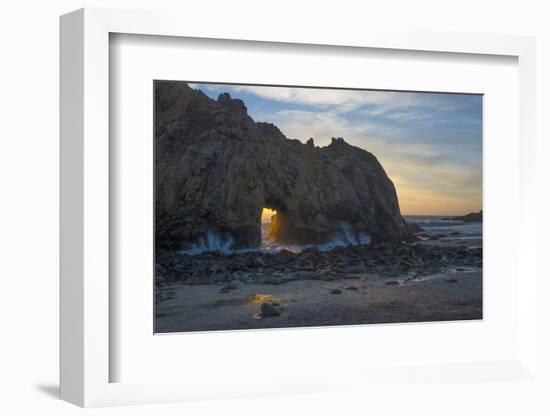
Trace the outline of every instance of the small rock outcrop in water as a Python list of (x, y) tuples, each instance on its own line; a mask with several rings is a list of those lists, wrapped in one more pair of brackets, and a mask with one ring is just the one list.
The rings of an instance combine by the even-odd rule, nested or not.
[(182, 82), (155, 81), (155, 207), (156, 243), (158, 248), (184, 248), (202, 239), (215, 238), (222, 247), (258, 247), (261, 239), (261, 213), (264, 206), (278, 211), (272, 221), (271, 232), (275, 241), (289, 243), (321, 243), (344, 231), (355, 238), (367, 235), (374, 241), (400, 240), (410, 237), (410, 232), (400, 213), (396, 192), (393, 184), (378, 161), (371, 153), (348, 144), (341, 138), (334, 139), (328, 147), (315, 147), (312, 139), (305, 144), (297, 140), (288, 140), (274, 124), (256, 122), (248, 116), (245, 104), (226, 93), (220, 95), (216, 101)]
[(476, 213), (470, 213), (466, 215), (451, 218), (451, 220), (455, 220), (469, 222), (482, 222), (482, 211), (480, 211)]
[(407, 225), (409, 230), (411, 233), (415, 233), (424, 232), (425, 230), (417, 224), (415, 223), (408, 223)]

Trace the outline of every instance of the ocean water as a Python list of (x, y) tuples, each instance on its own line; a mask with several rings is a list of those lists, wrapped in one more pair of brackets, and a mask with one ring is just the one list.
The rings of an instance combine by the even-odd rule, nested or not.
[[(307, 248), (317, 247), (321, 251), (329, 251), (335, 248), (351, 245), (359, 245), (370, 244), (371, 239), (369, 234), (353, 235), (348, 227), (344, 227), (328, 241), (322, 244), (282, 244), (275, 241), (268, 235), (269, 223), (262, 223), (262, 239), (260, 247), (256, 249), (234, 249), (234, 240), (230, 237), (217, 235), (210, 233), (196, 242), (191, 248), (179, 251), (183, 254), (194, 255), (216, 251), (226, 254), (238, 252), (242, 253), (256, 251), (271, 253), (276, 253), (282, 250), (298, 253)], [(448, 220), (443, 216), (403, 216), (407, 222), (417, 224), (425, 230), (417, 235), (421, 238), (425, 236), (435, 236), (451, 240), (467, 240), (478, 239), (482, 237), (482, 223), (476, 223)]]
[(276, 253), (282, 250), (298, 253), (307, 248), (317, 247), (321, 251), (329, 251), (338, 247), (345, 247), (349, 245), (361, 245), (370, 244), (371, 239), (369, 234), (354, 235), (348, 227), (343, 226), (337, 234), (330, 240), (322, 244), (304, 244), (300, 245), (296, 244), (282, 244), (275, 241), (268, 235), (269, 223), (262, 223), (262, 238), (260, 250), (264, 252)]
[(482, 237), (482, 222), (469, 222), (445, 219), (449, 217), (441, 216), (404, 216), (406, 222), (416, 224), (423, 228), (425, 232), (417, 234), (424, 234), (428, 236), (444, 236), (448, 239), (462, 239), (466, 240), (471, 239), (478, 239)]

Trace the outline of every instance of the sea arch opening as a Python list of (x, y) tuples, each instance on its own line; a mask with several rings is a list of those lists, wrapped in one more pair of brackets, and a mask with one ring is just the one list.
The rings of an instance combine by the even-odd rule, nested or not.
[(291, 218), (292, 216), (289, 211), (285, 200), (272, 194), (264, 198), (261, 210), (259, 212), (260, 234), (260, 244), (262, 248), (268, 251), (279, 248), (280, 244), (289, 242), (287, 238), (288, 234), (287, 228), (292, 224)]
[(260, 221), (261, 231), (261, 244), (262, 248), (268, 249), (276, 243), (275, 239), (276, 231), (276, 219), (278, 214), (277, 210), (270, 207), (263, 207), (262, 209)]

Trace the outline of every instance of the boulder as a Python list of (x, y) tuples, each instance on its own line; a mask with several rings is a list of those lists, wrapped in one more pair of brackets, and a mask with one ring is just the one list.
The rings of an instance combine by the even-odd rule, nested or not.
[(267, 302), (261, 304), (261, 315), (263, 318), (270, 317), (276, 317), (280, 316), (280, 312), (278, 308), (271, 303)]
[(348, 273), (355, 274), (359, 274), (368, 272), (368, 270), (363, 263), (358, 263), (360, 264), (351, 265), (346, 268), (346, 272)]

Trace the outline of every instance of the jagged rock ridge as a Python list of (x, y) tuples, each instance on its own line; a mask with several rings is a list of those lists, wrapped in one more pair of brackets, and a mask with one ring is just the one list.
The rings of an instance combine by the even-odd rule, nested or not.
[(375, 241), (400, 240), (411, 236), (400, 213), (395, 187), (378, 161), (371, 153), (348, 144), (341, 138), (334, 139), (328, 147), (315, 147), (312, 140), (305, 144), (297, 140), (288, 140), (274, 124), (252, 121), (242, 100), (231, 98), (228, 93), (221, 94), (216, 101), (182, 82), (155, 81), (155, 210), (156, 242), (158, 248), (183, 248), (210, 234), (231, 241), (235, 247), (257, 247), (261, 239), (261, 213), (264, 206), (278, 211), (272, 229), (276, 241), (292, 243), (321, 243), (344, 231), (355, 236), (368, 234)]

